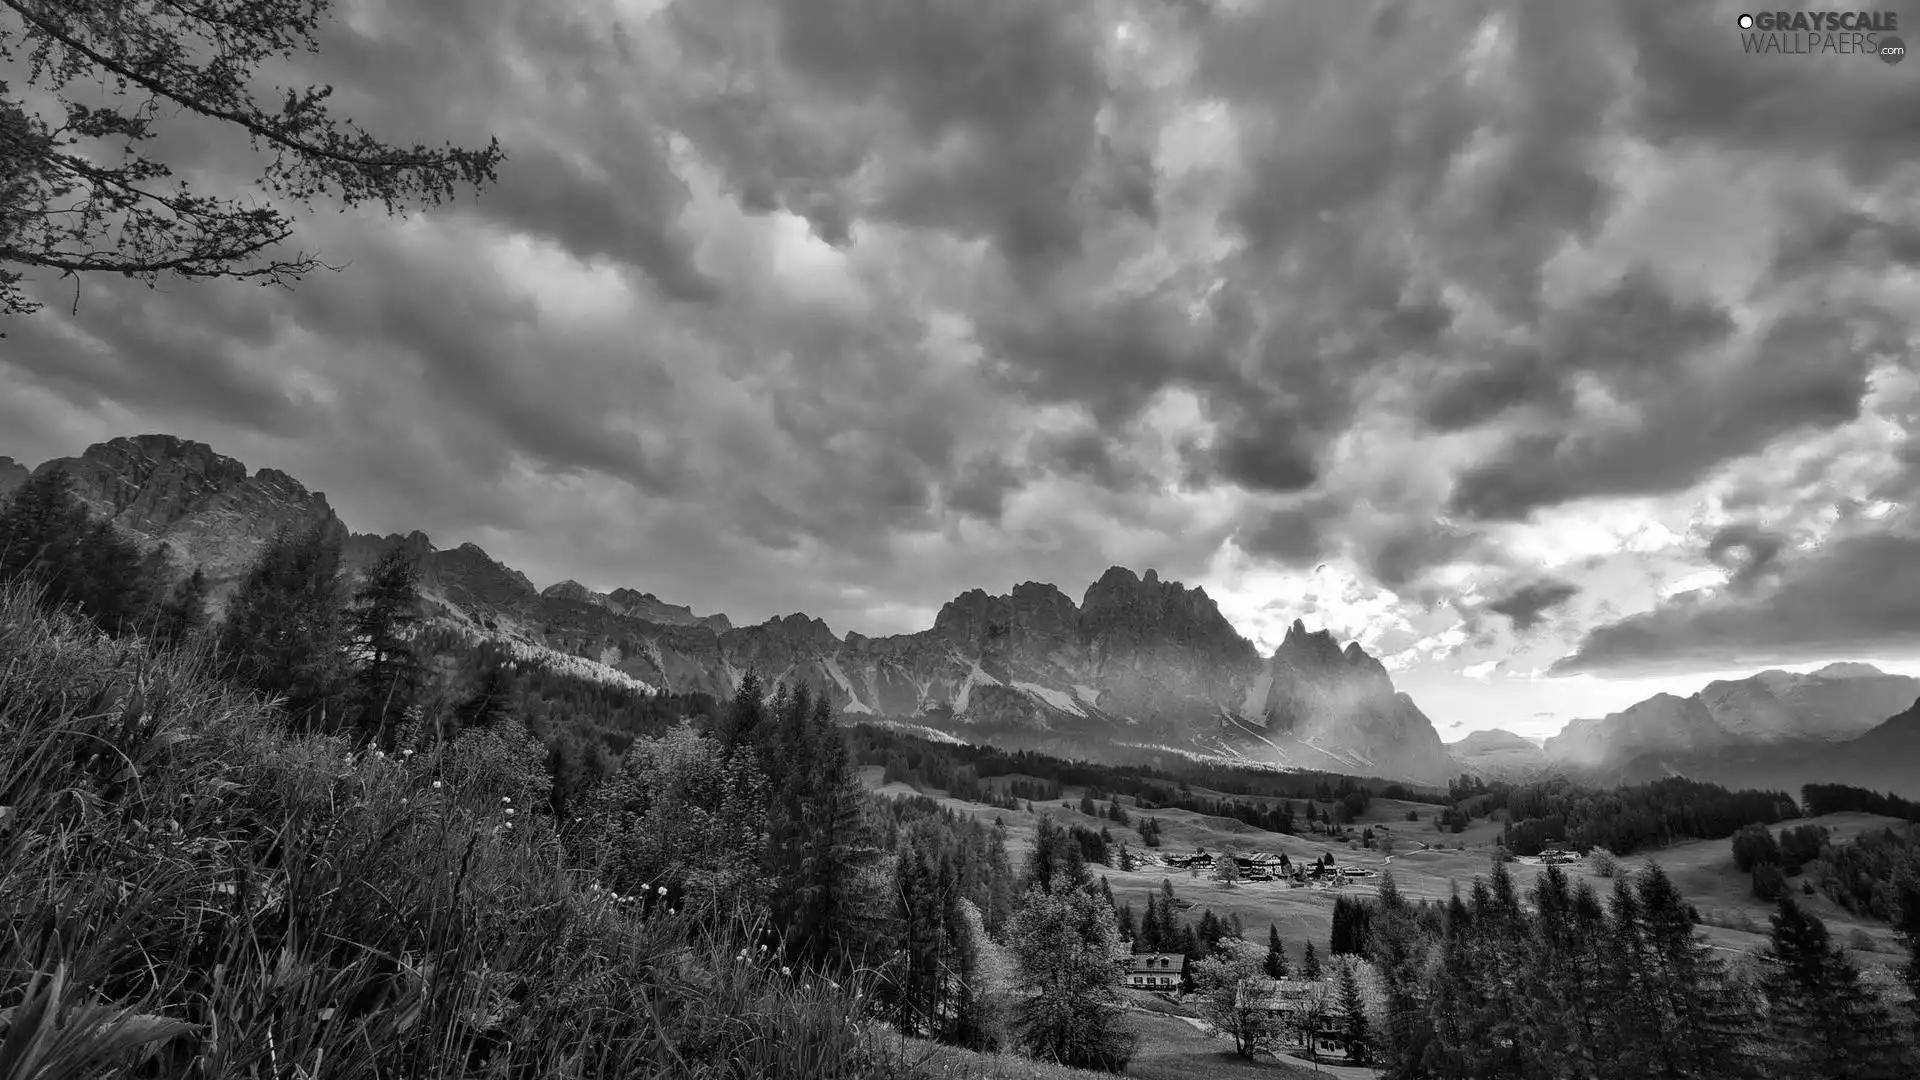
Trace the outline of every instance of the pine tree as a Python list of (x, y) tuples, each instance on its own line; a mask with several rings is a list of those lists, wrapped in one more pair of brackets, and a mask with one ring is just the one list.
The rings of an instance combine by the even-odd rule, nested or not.
[(1313, 941), (1308, 941), (1305, 946), (1301, 969), (1303, 978), (1311, 982), (1318, 982), (1322, 977), (1322, 968)]
[(1140, 951), (1150, 953), (1165, 951), (1161, 931), (1161, 921), (1158, 902), (1155, 894), (1148, 892), (1145, 909), (1137, 939)]
[(344, 613), (346, 634), (352, 662), (351, 691), (359, 736), (389, 749), (394, 727), (420, 692), (424, 669), (411, 641), (421, 620), (418, 573), (414, 558), (398, 543), (377, 558)]
[(345, 677), (342, 653), (340, 550), (338, 537), (318, 525), (303, 531), (281, 530), (261, 551), (229, 605), (219, 635), (219, 654), (232, 677), (256, 690), (283, 699), (288, 713), (299, 728), (331, 732), (342, 726)]
[(740, 679), (728, 707), (717, 726), (717, 738), (724, 752), (731, 753), (743, 746), (755, 746), (760, 736), (760, 730), (766, 718), (765, 689), (757, 670), (749, 669)]
[(1760, 984), (1769, 1005), (1768, 1034), (1786, 1075), (1837, 1080), (1891, 1080), (1911, 1076), (1898, 1029), (1888, 1009), (1860, 981), (1859, 972), (1842, 949), (1833, 944), (1822, 920), (1802, 910), (1790, 895), (1782, 898), (1772, 919), (1771, 944), (1764, 957), (1771, 963)]
[(1646, 960), (1639, 983), (1654, 1011), (1654, 1076), (1675, 1077), (1741, 1076), (1752, 1013), (1722, 963), (1701, 939), (1688, 905), (1662, 869), (1651, 862), (1639, 873), (1638, 898)]
[(1351, 957), (1345, 957), (1339, 962), (1337, 974), (1338, 999), (1343, 1020), (1343, 1033), (1349, 1059), (1354, 1064), (1364, 1065), (1371, 1059), (1371, 1039), (1365, 1003), (1360, 987), (1357, 971), (1358, 963)]
[(1003, 821), (996, 820), (987, 840), (987, 901), (982, 913), (987, 931), (998, 938), (1013, 915), (1017, 894), (1017, 881), (1007, 848), (1007, 830)]
[[(789, 812), (797, 810), (800, 842), (791, 877), (779, 892), (787, 935), (795, 947), (795, 959), (812, 968), (821, 968), (837, 957), (842, 967), (856, 963), (860, 931), (869, 921), (858, 883), (862, 873), (880, 858), (860, 810), (864, 796), (829, 700), (824, 695), (811, 700), (807, 727), (801, 735), (808, 748), (794, 760), (808, 772), (791, 788), (800, 791)], [(943, 883), (949, 909), (960, 896), (958, 879)], [(943, 916), (951, 922), (958, 919), (957, 911), (945, 910)]]
[(1285, 946), (1275, 925), (1270, 923), (1268, 947), (1265, 963), (1265, 971), (1269, 978), (1277, 980), (1286, 979), (1289, 974)]

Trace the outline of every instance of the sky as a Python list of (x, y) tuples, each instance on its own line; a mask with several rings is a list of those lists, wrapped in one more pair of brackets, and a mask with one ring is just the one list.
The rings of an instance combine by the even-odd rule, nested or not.
[[(1263, 651), (1297, 618), (1379, 654), (1448, 740), (1491, 726), (1533, 735), (1719, 677), (1854, 658), (1920, 674), (1920, 380), (1913, 359), (1920, 304), (1920, 66), (1857, 55), (1743, 55), (1733, 4), (1028, 0), (346, 0), (280, 83), (335, 85), (335, 108), (391, 142), (503, 144), (498, 185), (415, 216), (322, 206), (302, 218), (296, 245), (342, 267), (282, 291), (243, 283), (33, 282), (50, 306), (0, 330), (0, 452), (31, 464), (119, 434), (172, 432), (320, 489), (355, 531), (423, 530), (442, 548), (473, 541), (543, 585), (629, 586), (745, 623), (800, 610), (865, 635), (921, 630), (954, 594), (1044, 580), (1076, 597), (1111, 564), (1200, 585)], [(206, 191), (250, 191), (264, 161), (193, 117), (173, 115), (161, 143), (180, 176)]]

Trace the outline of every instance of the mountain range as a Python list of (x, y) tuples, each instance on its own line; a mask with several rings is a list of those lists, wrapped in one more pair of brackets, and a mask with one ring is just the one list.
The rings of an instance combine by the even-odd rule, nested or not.
[(1662, 693), (1602, 718), (1573, 720), (1539, 745), (1506, 731), (1482, 731), (1448, 747), (1450, 752), (1472, 773), (1510, 778), (1528, 778), (1549, 773), (1568, 773), (1608, 782), (1642, 781), (1671, 774), (1742, 785), (1795, 788), (1813, 779), (1853, 783), (1912, 793), (1920, 790), (1920, 728), (1910, 737), (1901, 737), (1902, 725), (1914, 725), (1912, 708), (1920, 697), (1920, 679), (1883, 672), (1867, 663), (1834, 663), (1805, 674), (1770, 669), (1742, 679), (1714, 681), (1688, 697)]
[[(1113, 566), (1075, 600), (1051, 584), (1027, 581), (998, 596), (976, 588), (950, 600), (925, 631), (881, 637), (836, 633), (821, 620), (798, 612), (746, 627), (626, 587), (600, 593), (568, 580), (543, 588), (471, 543), (441, 550), (422, 532), (378, 535), (351, 533), (321, 493), (272, 468), (253, 470), (203, 444), (164, 434), (116, 438), (35, 468), (66, 472), (78, 497), (145, 547), (162, 550), (179, 573), (202, 568), (216, 613), (267, 540), (280, 529), (318, 527), (337, 535), (349, 572), (359, 572), (396, 545), (413, 553), (431, 617), (476, 638), (490, 638), (604, 681), (647, 688), (729, 695), (750, 668), (769, 680), (807, 681), (845, 714), (911, 726), (935, 737), (1035, 749), (1101, 760), (1148, 760), (1178, 754), (1434, 784), (1457, 771), (1429, 720), (1366, 650), (1296, 622), (1270, 657), (1236, 632), (1204, 590)], [(0, 458), (0, 495), (25, 481), (28, 469)]]
[[(30, 471), (62, 470), (83, 502), (145, 547), (161, 549), (178, 572), (204, 571), (216, 615), (264, 544), (281, 528), (321, 527), (339, 539), (348, 571), (358, 573), (395, 546), (412, 554), (433, 620), (591, 679), (637, 688), (729, 695), (750, 668), (771, 682), (805, 680), (845, 714), (913, 728), (930, 737), (1038, 750), (1104, 761), (1153, 761), (1173, 755), (1322, 770), (1434, 785), (1462, 772), (1514, 779), (1560, 773), (1615, 782), (1675, 775), (1792, 788), (1809, 781), (1862, 782), (1915, 795), (1920, 787), (1920, 680), (1846, 662), (1801, 675), (1771, 669), (1743, 679), (1714, 682), (1686, 697), (1663, 693), (1603, 718), (1572, 720), (1544, 744), (1496, 729), (1444, 746), (1430, 721), (1367, 651), (1297, 620), (1268, 657), (1235, 630), (1204, 590), (1119, 567), (1110, 568), (1076, 600), (1053, 585), (1028, 580), (999, 595), (975, 588), (948, 601), (925, 631), (881, 637), (836, 633), (820, 619), (798, 612), (746, 627), (630, 587), (597, 592), (569, 579), (543, 588), (472, 543), (441, 550), (421, 531), (383, 535), (352, 533), (321, 494), (271, 467), (255, 470), (202, 444), (163, 434), (111, 439)], [(0, 496), (24, 483), (30, 469), (0, 456)]]

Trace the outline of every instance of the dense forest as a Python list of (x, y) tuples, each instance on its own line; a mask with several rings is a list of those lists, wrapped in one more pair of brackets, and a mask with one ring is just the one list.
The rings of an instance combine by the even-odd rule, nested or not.
[(1600, 790), (1560, 778), (1518, 785), (1500, 782), (1478, 786), (1455, 801), (1475, 816), (1507, 815), (1502, 842), (1515, 855), (1532, 855), (1554, 845), (1584, 851), (1599, 847), (1621, 855), (1662, 847), (1681, 839), (1723, 839), (1747, 823), (1774, 824), (1800, 815), (1798, 804), (1786, 793), (1748, 790), (1730, 791), (1720, 785), (1671, 776), (1651, 783)]

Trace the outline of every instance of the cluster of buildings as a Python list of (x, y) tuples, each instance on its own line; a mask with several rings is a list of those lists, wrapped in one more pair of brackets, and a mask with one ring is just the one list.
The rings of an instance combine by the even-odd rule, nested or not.
[[(1251, 1005), (1274, 1018), (1291, 1041), (1290, 1046), (1310, 1047), (1318, 1053), (1337, 1056), (1345, 1054), (1345, 1017), (1325, 983), (1291, 978), (1268, 981), (1266, 989), (1242, 988), (1241, 995), (1254, 995)], [(1187, 957), (1177, 953), (1143, 953), (1122, 957), (1127, 987), (1164, 993), (1179, 993), (1190, 989)]]
[[(1246, 881), (1286, 881), (1295, 888), (1316, 881), (1345, 885), (1350, 879), (1374, 876), (1374, 870), (1357, 867), (1345, 867), (1316, 863), (1294, 863), (1286, 854), (1259, 853), (1250, 855), (1233, 855), (1238, 877)], [(1170, 853), (1161, 856), (1159, 861), (1171, 868), (1210, 872), (1218, 866), (1220, 858), (1202, 848), (1189, 855)]]

